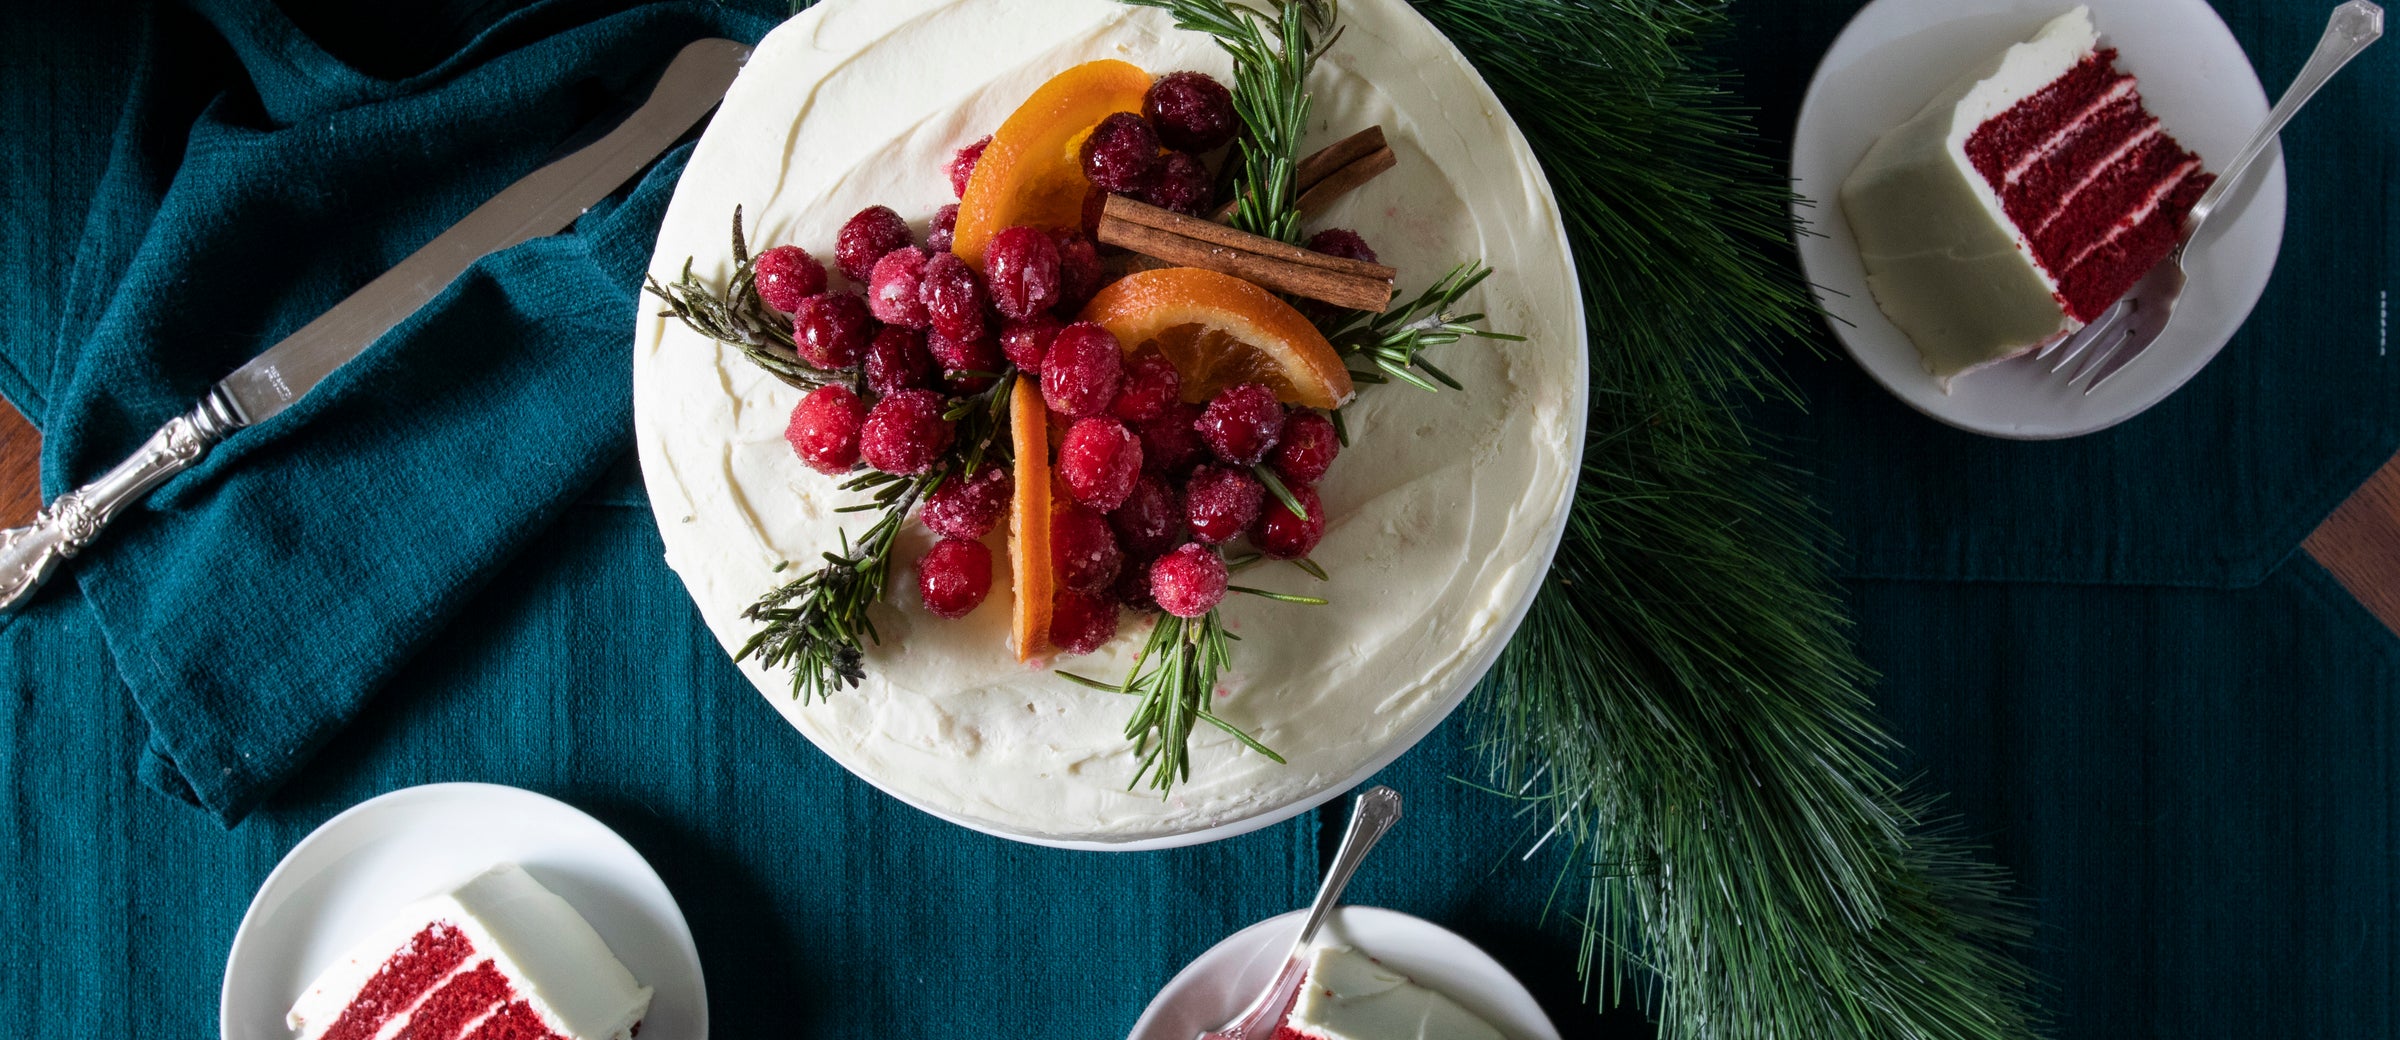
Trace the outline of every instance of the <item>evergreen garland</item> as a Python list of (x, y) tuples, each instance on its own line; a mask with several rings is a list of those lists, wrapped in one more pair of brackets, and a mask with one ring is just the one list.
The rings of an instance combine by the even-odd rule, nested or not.
[(2034, 1033), (2027, 973), (2009, 954), (2025, 934), (1996, 871), (1926, 819), (1927, 804), (1890, 775), (1891, 740), (1876, 720), (1820, 546), (1829, 540), (1808, 502), (1746, 433), (1737, 410), (1761, 397), (1790, 395), (1759, 348), (1806, 335), (1813, 307), (1788, 261), (1790, 191), (1773, 165), (1750, 149), (1748, 123), (1698, 49), (1725, 22), (1724, 3), (1699, 0), (1411, 0), (1471, 59), (1523, 128), (1560, 198), (1588, 310), (1593, 405), (1580, 482), (1558, 559), (1527, 619), (1477, 696), (1474, 725), (1497, 784), (1521, 795), (1583, 865), (1584, 978), (1619, 1001), (1634, 981), (1666, 1037), (2020, 1038)]

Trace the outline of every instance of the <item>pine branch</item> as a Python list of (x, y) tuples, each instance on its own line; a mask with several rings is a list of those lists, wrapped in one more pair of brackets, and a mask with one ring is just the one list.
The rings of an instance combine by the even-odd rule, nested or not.
[(1777, 464), (1753, 444), (1735, 409), (1789, 391), (1751, 345), (1805, 334), (1811, 305), (1788, 265), (1788, 183), (1748, 146), (1749, 128), (1715, 73), (1690, 55), (1724, 20), (1719, 2), (1623, 3), (1594, 0), (1416, 0), (1416, 6), (1470, 56), (1523, 128), (1561, 200), (1589, 314), (1593, 402), (1587, 447), (1567, 535), (1536, 604), (1477, 698), (1477, 726), (1497, 787), (1516, 793), (1583, 861), (1584, 976), (1618, 1001), (1637, 972), (1659, 983), (1641, 988), (1666, 1037), (2022, 1038), (2034, 1034), (2026, 972), (2009, 954), (2025, 933), (1996, 870), (1973, 859), (1953, 835), (1924, 823), (1930, 807), (1888, 772), (1893, 741), (1876, 720), (1821, 549), (1828, 534)]

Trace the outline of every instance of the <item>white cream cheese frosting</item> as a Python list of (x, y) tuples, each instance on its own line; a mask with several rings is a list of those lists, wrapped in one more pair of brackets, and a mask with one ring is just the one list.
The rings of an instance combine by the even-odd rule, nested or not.
[(1504, 1040), (1500, 1031), (1441, 993), (1419, 985), (1346, 945), (1316, 948), (1303, 985), (1285, 1022), (1291, 1029), (1313, 1040)]
[[(992, 597), (961, 622), (935, 619), (916, 602), (914, 561), (933, 539), (914, 523), (899, 544), (892, 588), (872, 616), (883, 642), (868, 647), (865, 685), (804, 706), (792, 697), (789, 676), (742, 661), (742, 671), (801, 734), (854, 773), (914, 805), (977, 828), (1035, 841), (1112, 844), (1167, 839), (1260, 818), (1333, 791), (1404, 750), (1454, 707), (1514, 629), (1556, 545), (1579, 454), (1585, 398), (1581, 307), (1555, 201), (1522, 137), (1462, 57), (1401, 0), (1352, 0), (1342, 6), (1346, 34), (1316, 70), (1310, 148), (1374, 123), (1385, 126), (1400, 166), (1340, 202), (1312, 226), (1355, 227), (1400, 274), (1404, 299), (1467, 259), (1498, 269), (1468, 303), (1526, 343), (1464, 342), (1433, 356), (1468, 389), (1432, 395), (1400, 385), (1365, 388), (1346, 415), (1353, 441), (1320, 487), (1330, 524), (1315, 558), (1333, 577), (1322, 584), (1283, 564), (1244, 572), (1245, 583), (1327, 597), (1327, 608), (1234, 597), (1223, 610), (1240, 641), (1215, 709), (1288, 759), (1281, 766), (1204, 726), (1193, 740), (1192, 776), (1166, 797), (1128, 787), (1136, 768), (1123, 696), (1086, 690), (1013, 658), (1008, 639), (1010, 574), (997, 551)], [(952, 195), (944, 169), (952, 151), (989, 133), (1042, 81), (1077, 62), (1117, 57), (1159, 74), (1189, 68), (1228, 78), (1228, 59), (1207, 36), (1175, 29), (1165, 13), (1104, 0), (830, 0), (791, 20), (763, 40), (697, 148), (664, 221), (650, 272), (671, 281), (689, 256), (703, 279), (729, 274), (727, 222), (742, 205), (755, 247), (794, 242), (827, 260), (840, 225), (866, 205), (888, 204), (922, 226)], [(637, 447), (667, 554), (715, 636), (731, 652), (751, 634), (740, 610), (835, 547), (847, 497), (796, 459), (781, 435), (798, 393), (679, 323), (644, 313), (634, 350)], [(1130, 613), (1111, 647), (1058, 664), (1091, 676), (1121, 676), (1147, 625)]]
[(1907, 121), (1878, 138), (1839, 189), (1843, 211), (1859, 245), (1869, 287), (1880, 308), (1916, 345), (1928, 370), (1947, 393), (1953, 379), (1974, 369), (2027, 352), (2081, 327), (2059, 300), (2056, 283), (2035, 259), (2028, 239), (2004, 211), (2000, 197), (1966, 156), (1966, 139), (1981, 125), (2065, 74), (2093, 52), (2098, 40), (2086, 8), (2077, 7), (2045, 24), (2031, 39), (2011, 46), (1962, 76)]

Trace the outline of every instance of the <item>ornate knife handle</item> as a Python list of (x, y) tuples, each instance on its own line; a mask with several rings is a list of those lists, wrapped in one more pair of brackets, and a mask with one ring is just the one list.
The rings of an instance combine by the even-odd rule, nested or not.
[(153, 434), (133, 456), (90, 483), (65, 494), (40, 511), (29, 526), (0, 531), (0, 614), (11, 613), (23, 606), (64, 561), (80, 554), (122, 510), (172, 477), (196, 465), (208, 449), (245, 424), (221, 390), (212, 390), (190, 413), (173, 419)]

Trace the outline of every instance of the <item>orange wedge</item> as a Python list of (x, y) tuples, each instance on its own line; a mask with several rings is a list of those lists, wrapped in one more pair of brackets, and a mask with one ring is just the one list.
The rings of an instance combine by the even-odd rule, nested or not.
[(1018, 660), (1026, 661), (1041, 653), (1047, 645), (1054, 590), (1049, 534), (1051, 511), (1051, 481), (1047, 410), (1035, 380), (1019, 378), (1012, 388), (1010, 405), (1015, 487), (1012, 508), (1009, 550), (1015, 597), (1012, 624)]
[(1166, 268), (1133, 273), (1104, 288), (1078, 316), (1108, 328), (1130, 353), (1153, 342), (1183, 378), (1183, 399), (1196, 403), (1213, 397), (1222, 389), (1243, 382), (1263, 383), (1284, 403), (1322, 409), (1338, 408), (1354, 395), (1353, 382), (1339, 354), (1308, 319), (1279, 296), (1235, 276), (1197, 268)]
[(1122, 61), (1100, 60), (1074, 66), (1046, 81), (1002, 124), (976, 165), (959, 210), (953, 238), (953, 253), (981, 273), (984, 252), (993, 236), (1011, 226), (1027, 225), (1053, 231), (1081, 228), (1090, 185), (1083, 173), (1078, 151), (1094, 125), (1116, 112), (1141, 112), (1152, 78), (1141, 68)]

